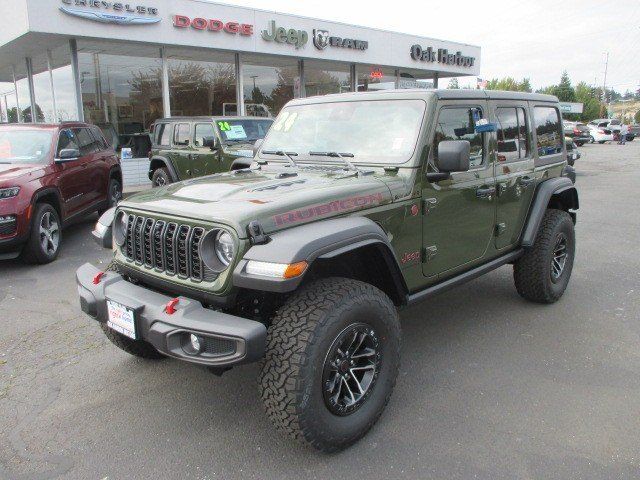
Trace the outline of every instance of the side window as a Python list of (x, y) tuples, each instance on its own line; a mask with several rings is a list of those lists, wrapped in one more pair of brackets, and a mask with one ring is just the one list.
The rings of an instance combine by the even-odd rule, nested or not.
[(215, 138), (216, 134), (215, 135), (215, 130), (212, 124), (208, 123), (204, 123), (195, 125), (194, 142), (194, 146), (200, 147), (204, 145), (204, 138)]
[(108, 149), (109, 145), (104, 137), (104, 136), (99, 128), (94, 126), (90, 128), (91, 132), (96, 142), (97, 147), (99, 152), (100, 151), (104, 151)]
[(558, 110), (554, 107), (534, 107), (534, 122), (536, 127), (537, 139), (537, 145), (538, 155), (541, 157), (561, 153), (563, 149), (563, 140), (564, 136), (561, 126), (560, 116)]
[(170, 146), (171, 142), (171, 124), (161, 124), (156, 126), (155, 132), (156, 138), (155, 143), (161, 146)]
[(529, 154), (528, 135), (528, 131), (525, 112), (523, 108), (496, 108), (496, 114), (498, 125), (497, 135), (498, 145), (498, 161), (503, 162), (515, 161), (526, 158)]
[(484, 155), (483, 135), (475, 131), (475, 125), (478, 119), (483, 118), (482, 109), (475, 107), (447, 107), (440, 110), (433, 143), (433, 157), (437, 164), (437, 153), (438, 145), (441, 141), (454, 140), (465, 140), (469, 141), (471, 146), (470, 155), (470, 168), (480, 167), (483, 163)]
[(190, 125), (185, 123), (181, 123), (176, 125), (174, 133), (174, 145), (188, 145), (189, 141), (190, 133)]
[(78, 143), (81, 155), (88, 155), (94, 153), (98, 150), (97, 146), (96, 141), (90, 131), (86, 128), (79, 128), (74, 130)]
[(70, 149), (81, 150), (76, 136), (73, 130), (69, 129), (65, 129), (60, 132), (57, 151), (55, 156), (59, 156), (60, 152), (65, 149)]

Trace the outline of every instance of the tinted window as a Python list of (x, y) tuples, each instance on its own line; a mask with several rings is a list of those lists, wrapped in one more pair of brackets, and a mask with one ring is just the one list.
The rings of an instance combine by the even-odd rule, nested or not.
[(215, 130), (212, 124), (208, 123), (204, 124), (196, 124), (195, 128), (194, 139), (195, 141), (194, 146), (204, 146), (204, 139), (208, 137), (211, 138), (215, 138)]
[(94, 126), (90, 128), (92, 134), (96, 141), (96, 145), (97, 145), (99, 151), (103, 151), (108, 149), (109, 145), (105, 139), (103, 135), (101, 130), (97, 127)]
[(169, 146), (170, 144), (171, 133), (171, 129), (169, 124), (158, 124), (155, 129), (155, 140), (158, 145), (165, 146)]
[(57, 154), (59, 156), (61, 150), (67, 149), (71, 149), (80, 150), (79, 142), (74, 131), (68, 129), (60, 132)]
[(224, 141), (229, 142), (237, 141), (238, 142), (254, 142), (259, 139), (263, 139), (273, 122), (269, 120), (238, 120), (226, 119), (221, 121), (217, 121), (218, 128)]
[(97, 152), (99, 149), (98, 144), (96, 140), (88, 128), (80, 128), (78, 129), (74, 129), (81, 155), (88, 155)]
[(496, 113), (498, 124), (497, 136), (498, 140), (498, 161), (502, 162), (507, 161), (512, 161), (526, 158), (529, 152), (528, 143), (528, 137), (526, 120), (526, 116), (523, 108), (498, 108)]
[(536, 126), (538, 155), (541, 157), (561, 153), (563, 146), (563, 140), (564, 136), (561, 128), (560, 117), (558, 110), (552, 107), (534, 107), (534, 121)]
[(177, 145), (184, 145), (188, 144), (190, 135), (190, 124), (177, 124), (175, 128), (174, 139), (174, 143)]
[(437, 164), (437, 151), (438, 145), (441, 141), (456, 140), (465, 140), (469, 141), (471, 145), (470, 158), (470, 167), (473, 168), (482, 165), (484, 156), (483, 138), (482, 133), (475, 133), (475, 122), (483, 117), (481, 108), (460, 107), (462, 108), (445, 108), (441, 110), (439, 115), (435, 133), (433, 146), (434, 158)]

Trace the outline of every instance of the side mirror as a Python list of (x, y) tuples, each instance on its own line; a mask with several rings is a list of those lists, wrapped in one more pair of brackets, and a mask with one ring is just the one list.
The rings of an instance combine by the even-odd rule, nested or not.
[(219, 147), (219, 143), (217, 137), (213, 136), (203, 137), (203, 147), (207, 147), (211, 149), (212, 150), (217, 150)]
[(56, 158), (56, 163), (62, 163), (77, 160), (80, 156), (80, 151), (77, 149), (62, 149), (59, 153), (57, 160)]
[(264, 141), (264, 139), (259, 139), (254, 143), (253, 150), (253, 154), (254, 158), (256, 156)]
[(456, 140), (454, 141), (443, 141), (438, 144), (437, 162), (437, 166), (440, 171), (448, 173), (455, 172), (461, 172), (468, 171), (470, 166), (470, 142), (465, 140)]
[(92, 231), (92, 235), (96, 243), (103, 248), (108, 249), (112, 249), (113, 245), (112, 236), (112, 230), (116, 208), (112, 207), (105, 212), (99, 219), (94, 230)]

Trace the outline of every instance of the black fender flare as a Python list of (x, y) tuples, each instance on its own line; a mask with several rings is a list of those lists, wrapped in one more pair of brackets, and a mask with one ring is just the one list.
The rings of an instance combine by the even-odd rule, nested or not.
[(64, 222), (63, 218), (65, 214), (65, 203), (58, 189), (53, 187), (46, 187), (37, 191), (33, 195), (31, 203), (33, 207), (41, 199), (46, 196), (50, 195), (54, 195), (57, 200), (59, 209), (58, 213), (61, 217), (60, 220)]
[[(577, 189), (569, 177), (555, 177), (539, 184), (534, 195), (534, 199), (525, 225), (521, 243), (522, 247), (531, 247), (534, 243), (544, 215), (551, 201), (555, 198), (569, 210), (575, 210), (579, 209), (579, 201)], [(575, 221), (575, 212), (573, 215)]]
[(364, 217), (343, 217), (304, 225), (272, 234), (268, 243), (252, 246), (245, 254), (236, 267), (233, 273), (233, 286), (254, 290), (284, 293), (294, 291), (304, 279), (304, 275), (291, 279), (283, 279), (247, 274), (246, 264), (251, 260), (272, 263), (290, 264), (305, 261), (310, 265), (305, 274), (309, 271), (313, 262), (319, 259), (327, 259), (368, 246), (374, 245), (382, 251), (390, 274), (400, 297), (404, 298), (407, 294), (408, 290), (388, 237), (382, 228), (376, 222)]
[(167, 158), (159, 156), (154, 156), (151, 158), (148, 176), (151, 181), (155, 170), (154, 165), (161, 163), (166, 167), (168, 171), (171, 178), (172, 182), (176, 182), (180, 180), (176, 170), (172, 162)]
[(124, 180), (121, 166), (119, 165), (115, 165), (110, 168), (109, 173), (109, 178), (113, 178), (115, 172), (116, 176), (116, 179), (120, 182), (121, 186), (121, 187), (125, 188), (123, 184)]

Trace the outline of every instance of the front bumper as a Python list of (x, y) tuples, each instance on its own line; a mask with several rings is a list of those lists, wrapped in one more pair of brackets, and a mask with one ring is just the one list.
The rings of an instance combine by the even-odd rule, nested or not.
[[(165, 312), (165, 307), (172, 298), (126, 281), (122, 276), (115, 272), (107, 272), (96, 285), (93, 278), (101, 271), (89, 263), (77, 269), (76, 278), (82, 311), (99, 321), (106, 324), (108, 315), (106, 303), (108, 299), (128, 307), (135, 312), (135, 321), (138, 338), (150, 343), (163, 354), (194, 364), (219, 367), (225, 367), (258, 361), (264, 356), (267, 332), (265, 324), (204, 308), (200, 302), (184, 297), (180, 297), (174, 314), (170, 315)], [(214, 347), (197, 354), (191, 354), (183, 348), (185, 341), (192, 333), (204, 338), (207, 344)]]

